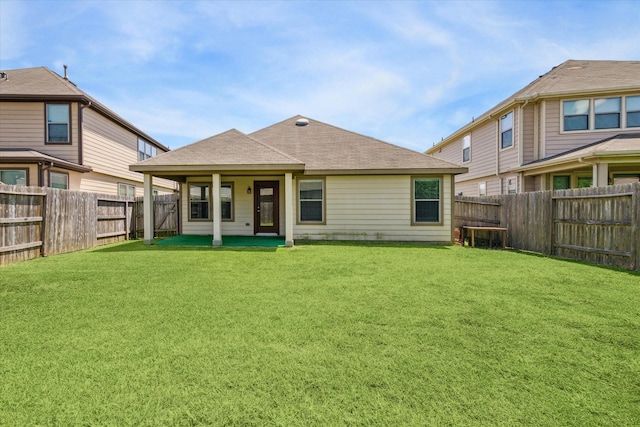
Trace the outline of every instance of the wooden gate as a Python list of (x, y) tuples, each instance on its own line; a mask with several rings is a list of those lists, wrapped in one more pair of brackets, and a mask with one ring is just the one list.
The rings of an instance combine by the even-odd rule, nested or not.
[[(175, 194), (169, 194), (167, 195), (160, 195), (154, 196), (154, 237), (165, 237), (179, 234), (179, 195)], [(135, 220), (132, 228), (133, 230), (134, 238), (143, 238), (144, 234), (143, 197), (137, 197), (135, 204)]]

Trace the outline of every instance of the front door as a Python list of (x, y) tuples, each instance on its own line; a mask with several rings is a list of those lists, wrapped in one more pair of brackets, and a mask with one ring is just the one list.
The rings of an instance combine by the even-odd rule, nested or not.
[(260, 233), (279, 234), (279, 181), (254, 181), (254, 234)]

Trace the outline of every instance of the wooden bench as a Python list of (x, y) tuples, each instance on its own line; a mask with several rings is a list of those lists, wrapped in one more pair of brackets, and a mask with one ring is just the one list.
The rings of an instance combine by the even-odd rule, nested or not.
[(507, 228), (499, 227), (473, 226), (463, 226), (461, 239), (463, 246), (465, 239), (465, 230), (469, 230), (471, 233), (470, 239), (471, 247), (475, 247), (475, 230), (485, 230), (489, 232), (489, 247), (491, 247), (493, 243), (493, 232), (497, 231), (501, 233), (502, 240), (502, 244), (503, 248), (506, 248)]

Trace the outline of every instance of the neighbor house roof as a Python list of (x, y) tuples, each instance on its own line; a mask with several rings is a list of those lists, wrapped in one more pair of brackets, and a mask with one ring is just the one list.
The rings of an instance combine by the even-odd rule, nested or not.
[(130, 166), (131, 171), (156, 173), (159, 177), (166, 173), (178, 175), (180, 171), (209, 173), (213, 170), (226, 171), (248, 171), (271, 170), (302, 171), (308, 175), (333, 174), (389, 174), (464, 173), (468, 169), (451, 163), (401, 147), (317, 121), (295, 116), (281, 122), (248, 135), (232, 130), (135, 164)]
[(163, 150), (168, 152), (169, 148), (165, 146), (130, 123), (80, 89), (68, 79), (60, 76), (46, 67), (3, 70), (0, 76), (0, 101), (61, 101), (80, 102), (93, 109), (127, 129), (147, 140)]
[(604, 94), (612, 92), (633, 91), (640, 89), (640, 61), (605, 61), (583, 60), (568, 60), (552, 69), (492, 108), (474, 119), (469, 123), (426, 151), (426, 153), (432, 153), (446, 145), (459, 139), (473, 128), (480, 125), (487, 120), (504, 112), (515, 104), (546, 98), (587, 94)]
[(588, 166), (590, 162), (602, 161), (613, 162), (640, 162), (640, 133), (633, 133), (631, 134), (621, 134), (611, 137), (543, 159), (531, 162), (515, 169), (513, 171), (535, 173), (537, 174), (549, 170), (569, 169), (573, 168), (577, 165)]
[(58, 168), (80, 172), (88, 172), (93, 171), (91, 167), (84, 166), (71, 162), (63, 160), (53, 156), (48, 155), (32, 149), (21, 149), (17, 148), (5, 149), (0, 149), (0, 163), (5, 163), (27, 164), (40, 163), (47, 164)]

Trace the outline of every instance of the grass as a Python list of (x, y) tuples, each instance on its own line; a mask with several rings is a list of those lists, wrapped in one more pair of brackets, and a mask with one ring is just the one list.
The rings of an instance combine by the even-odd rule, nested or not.
[(29, 261), (0, 268), (0, 425), (109, 425), (118, 426), (271, 425), (275, 426), (378, 425), (630, 426), (640, 424), (640, 278), (638, 274), (519, 253), (454, 247), (425, 247), (406, 245), (312, 244), (289, 249), (232, 249), (145, 247), (138, 241)]

